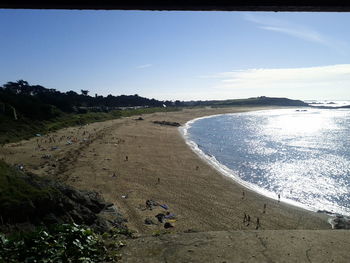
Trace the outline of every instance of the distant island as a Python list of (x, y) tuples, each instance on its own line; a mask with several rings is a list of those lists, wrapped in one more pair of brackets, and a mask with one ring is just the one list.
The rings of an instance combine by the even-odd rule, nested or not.
[(194, 101), (182, 102), (180, 103), (184, 106), (218, 106), (216, 107), (225, 106), (245, 106), (243, 105), (252, 106), (298, 106), (305, 107), (310, 105), (300, 100), (294, 100), (286, 98), (281, 98), (261, 96), (259, 97), (255, 97), (244, 99), (238, 99), (220, 100), (198, 101)]

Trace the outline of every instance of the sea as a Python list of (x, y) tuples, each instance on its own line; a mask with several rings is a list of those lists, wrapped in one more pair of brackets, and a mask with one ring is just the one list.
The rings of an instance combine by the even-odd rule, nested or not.
[[(308, 108), (295, 108), (268, 110), (240, 113), (217, 115), (200, 118), (190, 121), (181, 129), (186, 141), (197, 154), (226, 176), (247, 187), (261, 194), (277, 200), (279, 194), (282, 201), (314, 211), (330, 212), (335, 214), (350, 215), (350, 109), (325, 109), (306, 107)], [(341, 106), (350, 105), (350, 101), (341, 101)], [(323, 102), (324, 105), (335, 105), (336, 103)], [(314, 104), (320, 105), (321, 101)]]

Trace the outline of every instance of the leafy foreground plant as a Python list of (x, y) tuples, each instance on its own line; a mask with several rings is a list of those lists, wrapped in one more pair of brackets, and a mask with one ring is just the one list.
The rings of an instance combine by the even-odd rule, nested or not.
[(110, 254), (109, 254), (102, 239), (91, 230), (75, 224), (62, 224), (60, 225), (55, 225), (47, 229), (38, 229), (37, 231), (29, 233), (20, 233), (8, 238), (0, 233), (0, 262), (6, 262), (13, 263), (17, 262), (34, 263), (38, 262), (42, 263), (59, 262), (65, 263), (66, 262), (85, 262), (83, 263), (114, 261)]

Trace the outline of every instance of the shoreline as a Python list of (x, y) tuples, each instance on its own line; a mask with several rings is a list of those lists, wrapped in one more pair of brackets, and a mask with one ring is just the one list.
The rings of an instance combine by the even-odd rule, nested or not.
[[(196, 231), (255, 230), (255, 221), (260, 218), (261, 230), (300, 229), (331, 229), (326, 216), (287, 204), (281, 203), (244, 188), (233, 180), (225, 177), (206, 163), (195, 153), (191, 150), (176, 127), (153, 124), (154, 120), (184, 123), (195, 118), (218, 114), (274, 109), (278, 107), (233, 107), (229, 108), (215, 108), (185, 109), (179, 112), (156, 113), (141, 115), (144, 120), (138, 121), (131, 117), (60, 130), (52, 134), (57, 137), (69, 134), (82, 138), (83, 133), (91, 133), (91, 140), (87, 145), (82, 142), (70, 145), (60, 144), (58, 151), (34, 151), (37, 137), (1, 148), (0, 157), (4, 155), (10, 164), (23, 163), (27, 170), (46, 176), (50, 174), (54, 177), (64, 178), (68, 184), (81, 189), (94, 190), (102, 194), (108, 202), (114, 203), (128, 220), (128, 226), (141, 234), (150, 234), (164, 229), (163, 224), (158, 224), (155, 214), (167, 212), (158, 206), (151, 210), (145, 209), (145, 200), (154, 200), (169, 207), (168, 211), (176, 215), (176, 220), (173, 224), (172, 232)], [(252, 219), (249, 225), (243, 223), (243, 213), (249, 214)], [(44, 160), (39, 156), (47, 152), (52, 155), (52, 160)], [(152, 225), (144, 224), (145, 219), (150, 219), (156, 224)], [(54, 145), (48, 142), (42, 146), (48, 149)], [(267, 205), (266, 213), (263, 213), (263, 204)], [(245, 196), (242, 200), (242, 191), (245, 191)]]
[[(235, 114), (237, 113), (224, 113), (222, 114), (218, 114), (200, 117), (187, 121), (186, 123), (178, 128), (179, 132), (190, 149), (197, 154), (199, 158), (208, 163), (212, 168), (216, 170), (224, 176), (230, 179), (236, 183), (244, 187), (248, 190), (253, 191), (265, 197), (277, 201), (278, 197), (277, 193), (274, 193), (258, 186), (252, 183), (242, 180), (239, 176), (235, 175), (233, 170), (229, 168), (225, 165), (221, 163), (213, 156), (204, 152), (199, 146), (198, 144), (189, 138), (188, 131), (193, 123), (201, 119), (210, 118), (223, 115)], [(308, 206), (302, 203), (289, 199), (281, 197), (279, 202), (309, 211), (316, 213), (322, 213), (329, 216), (329, 224), (333, 226), (330, 220), (334, 217), (338, 215), (348, 217), (348, 215), (330, 211), (326, 210), (322, 210)], [(270, 111), (268, 110), (261, 110), (264, 111)]]

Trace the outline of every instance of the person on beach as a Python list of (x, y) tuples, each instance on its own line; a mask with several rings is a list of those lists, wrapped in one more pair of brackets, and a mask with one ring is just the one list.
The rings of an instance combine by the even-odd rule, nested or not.
[(125, 159), (125, 161), (128, 161), (128, 156), (126, 156)]
[(280, 194), (278, 194), (278, 204), (280, 201)]
[(160, 184), (160, 178), (158, 176), (157, 183), (158, 184)]
[(242, 199), (246, 198), (245, 197), (245, 193), (243, 189), (242, 194)]
[(266, 203), (264, 204), (263, 213), (266, 213), (266, 205), (267, 207)]
[(246, 213), (244, 213), (244, 217), (243, 222), (244, 224), (247, 220), (247, 216)]
[(259, 217), (257, 217), (256, 226), (256, 231), (260, 226), (260, 222)]

